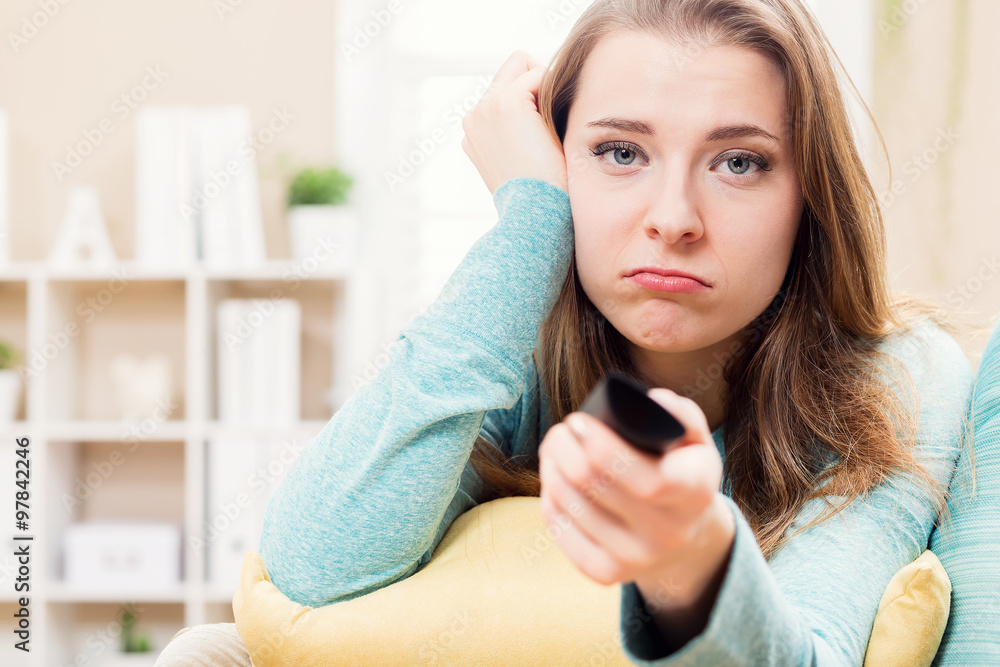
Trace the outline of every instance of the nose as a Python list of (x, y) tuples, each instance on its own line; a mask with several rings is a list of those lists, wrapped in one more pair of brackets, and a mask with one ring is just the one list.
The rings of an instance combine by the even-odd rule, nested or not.
[(696, 242), (704, 233), (697, 193), (693, 178), (685, 164), (665, 165), (660, 178), (650, 185), (654, 190), (652, 194), (643, 225), (647, 234), (660, 236), (664, 242), (671, 244)]

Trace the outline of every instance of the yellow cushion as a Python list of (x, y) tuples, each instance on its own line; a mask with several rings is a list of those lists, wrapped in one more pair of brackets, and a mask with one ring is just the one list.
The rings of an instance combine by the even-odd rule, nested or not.
[[(360, 597), (313, 609), (291, 601), (272, 584), (257, 550), (245, 555), (240, 585), (232, 600), (236, 626), (255, 667), (346, 665), (410, 666), (417, 664), (540, 667), (576, 664), (633, 665), (624, 655), (619, 639), (620, 585), (602, 586), (583, 575), (553, 540), (540, 514), (538, 497), (508, 497), (480, 504), (454, 519), (427, 565), (408, 577)], [(931, 665), (948, 619), (951, 586), (943, 567), (930, 550), (894, 575), (879, 605), (864, 666)]]
[(865, 667), (917, 667), (930, 665), (937, 651), (947, 623), (950, 610), (951, 582), (939, 559), (929, 550), (925, 550), (918, 558), (903, 568), (891, 579), (881, 600), (873, 626), (864, 663)]
[(305, 607), (289, 599), (271, 583), (259, 553), (251, 550), (244, 559), (240, 585), (232, 600), (236, 626), (255, 667), (342, 665), (411, 666), (415, 664), (512, 666), (517, 667), (596, 664), (629, 666), (618, 637), (621, 585), (599, 585), (579, 571), (549, 534), (542, 518), (537, 497), (507, 497), (480, 504), (454, 519), (427, 565), (406, 578), (362, 596), (317, 608)]

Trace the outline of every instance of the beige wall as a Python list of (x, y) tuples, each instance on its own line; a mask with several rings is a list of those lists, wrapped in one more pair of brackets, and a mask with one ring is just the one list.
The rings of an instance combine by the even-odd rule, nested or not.
[[(133, 257), (133, 215), (134, 113), (118, 99), (142, 83), (149, 67), (167, 74), (157, 85), (151, 77), (144, 105), (205, 104), (244, 104), (250, 108), (255, 130), (266, 126), (274, 108), (285, 108), (296, 117), (258, 156), (268, 257), (288, 257), (287, 236), (283, 227), (284, 174), (281, 161), (329, 161), (333, 156), (332, 107), (333, 3), (320, 0), (176, 0), (165, 2), (140, 2), (128, 0), (38, 0), (5, 0), (1, 5), (0, 106), (8, 110), (11, 136), (11, 253), (15, 260), (41, 259), (47, 256), (64, 211), (70, 186), (91, 185), (98, 189), (106, 221), (118, 257)], [(60, 182), (51, 163), (65, 161), (66, 147), (85, 139), (85, 132), (99, 128), (102, 119), (109, 119), (114, 128), (82, 163)], [(57, 13), (25, 43), (11, 44), (10, 33), (21, 35), (25, 18), (40, 12), (40, 3), (58, 7)], [(232, 11), (220, 12), (215, 7), (230, 7)]]
[[(998, 189), (994, 155), (1000, 154), (1000, 134), (996, 129), (1000, 105), (1000, 42), (995, 37), (1000, 24), (1000, 4), (992, 0), (876, 0), (879, 13), (875, 36), (877, 66), (874, 111), (891, 157), (893, 183), (901, 194), (888, 196), (885, 208), (890, 248), (890, 271), (898, 288), (933, 298), (941, 304), (966, 310), (988, 323), (1000, 312), (1000, 264), (1000, 221), (995, 202)], [(884, 169), (873, 174), (879, 192), (887, 192), (890, 182)], [(967, 352), (977, 353), (985, 343), (985, 339), (967, 344)]]

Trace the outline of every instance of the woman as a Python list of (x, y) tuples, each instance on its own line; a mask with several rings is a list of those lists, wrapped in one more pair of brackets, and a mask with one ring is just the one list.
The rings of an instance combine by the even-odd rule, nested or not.
[[(473, 246), (432, 306), (402, 330), (386, 367), (348, 401), (305, 449), (268, 506), (260, 550), (272, 581), (290, 599), (313, 607), (351, 599), (405, 578), (426, 564), (453, 519), (477, 503), (512, 494), (541, 495), (542, 514), (565, 553), (584, 573), (600, 583), (622, 582), (622, 646), (636, 664), (861, 664), (878, 602), (891, 576), (925, 550), (958, 455), (973, 373), (953, 339), (924, 317), (906, 319), (888, 295), (881, 214), (853, 140), (825, 39), (799, 0), (599, 0), (584, 12), (548, 70), (518, 51), (504, 64), (484, 98), (464, 120), (464, 147), (495, 198), (499, 222)], [(611, 368), (625, 371), (655, 388), (650, 393), (687, 427), (684, 446), (658, 458), (631, 449), (600, 421), (576, 410), (593, 385)], [(198, 637), (224, 628), (206, 626), (179, 636), (204, 653)]]

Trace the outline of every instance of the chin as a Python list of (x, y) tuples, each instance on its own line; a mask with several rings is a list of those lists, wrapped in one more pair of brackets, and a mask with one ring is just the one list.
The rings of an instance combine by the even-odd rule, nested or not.
[(659, 353), (682, 353), (698, 349), (704, 346), (699, 341), (693, 340), (687, 335), (679, 335), (669, 336), (665, 331), (638, 333), (631, 331), (623, 334), (632, 345), (645, 351)]

